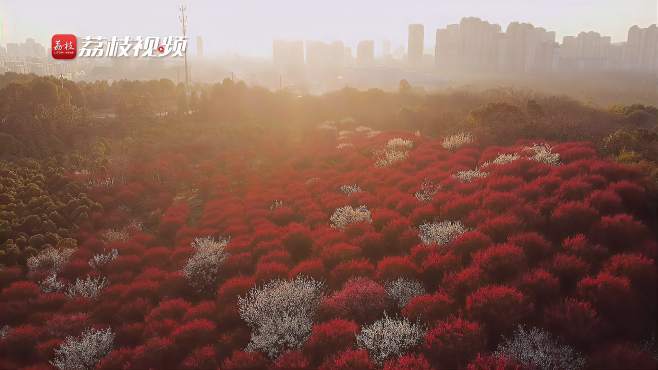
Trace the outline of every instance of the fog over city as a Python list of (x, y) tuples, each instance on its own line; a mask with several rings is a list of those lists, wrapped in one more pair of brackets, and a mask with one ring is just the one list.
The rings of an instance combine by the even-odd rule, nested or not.
[[(404, 6), (393, 1), (319, 2), (285, 0), (274, 2), (187, 1), (189, 71), (193, 82), (214, 82), (229, 78), (241, 80), (248, 84), (315, 94), (347, 87), (395, 89), (403, 78), (422, 91), (466, 85), (493, 86), (501, 84), (542, 86), (551, 92), (564, 91), (584, 99), (603, 103), (628, 96), (632, 99), (649, 102), (656, 97), (656, 75), (658, 71), (658, 8), (655, 0), (613, 1), (532, 1), (508, 0), (495, 2), (474, 0), (456, 2), (418, 0), (405, 2)], [(61, 76), (75, 80), (168, 78), (176, 82), (184, 80), (184, 70), (179, 60), (120, 60), (115, 58), (83, 59), (57, 63), (49, 57), (50, 38), (56, 33), (71, 33), (80, 36), (173, 36), (182, 34), (178, 18), (179, 0), (160, 1), (157, 6), (140, 2), (116, 1), (109, 5), (98, 5), (76, 0), (53, 3), (20, 0), (5, 0), (0, 5), (0, 71)], [(573, 86), (572, 78), (582, 78), (586, 83)]]

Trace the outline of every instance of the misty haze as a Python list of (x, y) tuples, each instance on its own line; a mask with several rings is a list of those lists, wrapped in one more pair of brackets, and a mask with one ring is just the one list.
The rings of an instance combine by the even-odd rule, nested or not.
[(0, 5), (0, 370), (142, 370), (146, 369), (259, 370), (658, 370), (658, 347), (656, 343), (658, 230), (658, 9), (656, 0), (528, 0), (283, 1), (69, 1), (1, 0)]

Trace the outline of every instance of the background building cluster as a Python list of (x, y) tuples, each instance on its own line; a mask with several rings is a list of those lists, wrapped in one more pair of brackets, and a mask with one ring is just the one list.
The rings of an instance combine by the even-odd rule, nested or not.
[[(568, 70), (620, 70), (658, 74), (658, 27), (652, 25), (646, 28), (634, 26), (629, 29), (627, 42), (612, 43), (611, 38), (595, 32), (582, 32), (575, 36), (567, 36), (559, 43), (554, 32), (526, 23), (511, 22), (504, 32), (499, 24), (493, 24), (474, 17), (466, 17), (458, 24), (452, 24), (437, 30), (433, 54), (425, 52), (427, 45), (424, 26), (420, 24), (409, 24), (406, 54), (400, 59), (409, 68), (426, 68), (432, 66), (445, 71), (459, 70), (464, 71), (531, 73)], [(276, 66), (343, 66), (347, 65), (366, 66), (377, 63), (374, 40), (363, 40), (357, 44), (354, 58), (351, 49), (339, 41), (328, 43), (317, 41), (291, 41), (275, 40), (273, 44), (273, 59)], [(382, 44), (380, 64), (391, 60), (390, 42), (386, 41)]]
[(561, 43), (557, 42), (555, 33), (527, 23), (511, 23), (503, 33), (499, 25), (489, 23), (476, 18), (465, 18), (458, 24), (451, 25), (436, 31), (435, 64), (441, 68), (455, 68), (519, 72), (535, 72), (559, 70), (624, 70), (653, 73), (658, 73), (658, 28), (655, 24), (645, 28), (634, 26), (630, 28), (626, 42), (612, 43), (610, 37), (601, 35), (596, 32), (582, 32), (575, 36), (565, 36)]

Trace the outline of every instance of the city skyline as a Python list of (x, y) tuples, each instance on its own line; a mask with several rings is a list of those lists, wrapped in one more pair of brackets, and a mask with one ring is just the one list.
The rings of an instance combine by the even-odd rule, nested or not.
[[(285, 0), (272, 4), (249, 1), (237, 3), (202, 1), (189, 1), (190, 33), (191, 37), (204, 36), (204, 55), (235, 53), (247, 56), (270, 56), (273, 39), (333, 41), (339, 40), (355, 50), (360, 40), (375, 40), (377, 44), (376, 54), (380, 54), (380, 41), (389, 40), (394, 48), (407, 44), (407, 28), (409, 24), (425, 24), (424, 40), (426, 45), (434, 45), (435, 31), (468, 16), (478, 17), (505, 28), (512, 22), (529, 23), (556, 32), (557, 41), (565, 36), (576, 36), (580, 32), (594, 31), (611, 38), (613, 43), (625, 40), (629, 28), (634, 25), (645, 27), (657, 22), (658, 12), (656, 2), (652, 0), (637, 0), (622, 2), (610, 0), (536, 1), (529, 4), (520, 0), (507, 0), (493, 3), (475, 0), (464, 0), (457, 4), (424, 0), (411, 1), (400, 7), (392, 3), (367, 0), (351, 5), (340, 0), (331, 4), (319, 3), (309, 4), (294, 0)], [(158, 35), (178, 33), (176, 18), (177, 0), (166, 0), (156, 7), (120, 0), (115, 5), (93, 12), (87, 12), (88, 3), (77, 0), (60, 2), (55, 5), (39, 3), (39, 13), (33, 12), (36, 2), (27, 0), (6, 0), (0, 6), (0, 20), (3, 30), (0, 43), (21, 42), (29, 37), (47, 45), (51, 34), (67, 32), (82, 35)]]

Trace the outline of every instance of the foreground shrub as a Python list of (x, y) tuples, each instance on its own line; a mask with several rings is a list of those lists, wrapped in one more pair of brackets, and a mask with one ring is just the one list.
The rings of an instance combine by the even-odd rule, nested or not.
[(252, 329), (251, 339), (247, 347), (247, 351), (260, 351), (275, 359), (285, 349), (298, 349), (310, 335), (316, 308), (322, 297), (323, 284), (310, 278), (299, 276), (292, 280), (274, 280), (259, 288), (252, 288), (245, 297), (238, 297), (238, 303), (240, 316)]
[(400, 356), (409, 350), (421, 343), (425, 330), (418, 325), (412, 323), (406, 319), (393, 319), (385, 315), (383, 319), (377, 321), (370, 325), (363, 327), (360, 333), (356, 337), (358, 346), (367, 350), (369, 354), (377, 364), (381, 365), (385, 360), (393, 356)]

